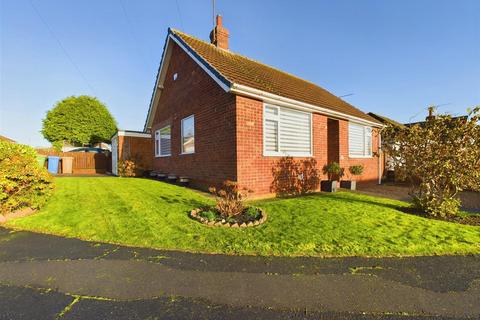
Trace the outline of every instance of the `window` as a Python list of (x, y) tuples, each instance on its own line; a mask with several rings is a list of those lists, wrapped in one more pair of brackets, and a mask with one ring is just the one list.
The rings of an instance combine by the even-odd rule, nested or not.
[(274, 106), (269, 105), (265, 105), (264, 110), (264, 155), (269, 156), (311, 156), (312, 152), (311, 147), (311, 113), (302, 112), (293, 109)]
[(182, 154), (188, 154), (193, 153), (195, 152), (194, 141), (195, 130), (194, 127), (194, 116), (192, 115), (188, 117), (181, 120), (181, 136), (182, 150)]
[(155, 132), (155, 156), (159, 157), (166, 156), (170, 156), (171, 154), (171, 127), (169, 126), (165, 126)]
[(353, 123), (349, 123), (349, 156), (353, 158), (372, 157), (372, 128), (367, 126), (362, 125)]

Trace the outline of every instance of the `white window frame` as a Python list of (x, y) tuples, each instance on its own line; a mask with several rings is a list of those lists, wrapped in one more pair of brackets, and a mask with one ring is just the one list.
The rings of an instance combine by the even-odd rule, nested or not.
[[(181, 122), (180, 131), (181, 129), (181, 142), (180, 140), (181, 146), (181, 153), (179, 154), (183, 155), (194, 154), (195, 152), (195, 118), (193, 114), (189, 116), (182, 119)], [(183, 135), (183, 127), (184, 121), (188, 120), (188, 119), (192, 118), (193, 120), (193, 134), (194, 140), (193, 151), (189, 152), (184, 152)]]
[[(282, 125), (280, 119), (280, 114), (285, 107), (278, 106), (264, 103), (263, 106), (263, 119), (262, 123), (263, 127), (263, 137), (262, 141), (263, 145), (263, 156), (276, 157), (283, 157), (287, 156), (296, 157), (313, 157), (313, 116), (311, 112), (307, 112), (292, 108), (286, 108), (291, 109), (297, 112), (307, 114), (310, 120), (310, 141), (309, 139), (310, 147), (310, 152), (300, 152), (290, 153), (281, 151), (281, 143)], [(277, 137), (278, 151), (267, 151), (265, 139), (266, 139), (266, 127), (265, 123), (267, 119), (270, 120), (277, 121), (277, 125), (278, 131)], [(266, 110), (267, 107), (277, 109), (277, 116), (267, 115)]]
[[(355, 122), (349, 122), (348, 129), (348, 134), (349, 136), (348, 141), (349, 145), (348, 146), (349, 158), (372, 158), (373, 156), (373, 131), (372, 127), (368, 126)], [(355, 155), (350, 153), (350, 124), (361, 126), (363, 129), (363, 155)], [(367, 149), (367, 135), (368, 137), (367, 131), (370, 130), (370, 147), (371, 148)]]
[[(171, 145), (172, 147), (171, 140), (171, 126), (169, 125), (167, 125), (155, 131), (155, 157), (166, 157), (171, 156)], [(161, 131), (167, 128), (170, 128), (170, 153), (168, 154), (161, 154), (161, 148), (162, 150), (161, 143)], [(157, 140), (158, 142), (158, 149), (157, 146)]]

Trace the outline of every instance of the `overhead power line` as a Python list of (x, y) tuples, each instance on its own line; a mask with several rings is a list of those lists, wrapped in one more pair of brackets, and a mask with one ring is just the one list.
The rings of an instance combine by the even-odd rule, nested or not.
[(53, 31), (49, 24), (47, 22), (43, 17), (38, 9), (34, 4), (32, 0), (29, 1), (29, 2), (33, 9), (36, 13), (52, 37), (57, 43), (66, 57), (76, 70), (77, 72), (84, 81), (89, 88), (93, 93), (95, 95), (96, 95), (96, 91), (95, 90), (86, 77), (83, 73), (65, 48), (60, 40)]
[(178, 0), (175, 0), (178, 14), (179, 15), (180, 25), (183, 31), (185, 31), (183, 23), (183, 21), (180, 8)]
[(145, 50), (143, 50), (143, 45), (142, 47), (141, 42), (135, 31), (134, 25), (128, 14), (125, 6), (122, 0), (118, 0), (119, 3), (124, 15), (127, 25), (128, 26), (130, 35), (132, 39), (136, 44), (136, 48), (140, 55), (141, 55), (145, 62), (145, 66), (148, 66), (151, 56), (150, 51), (147, 50), (147, 52), (145, 55)]

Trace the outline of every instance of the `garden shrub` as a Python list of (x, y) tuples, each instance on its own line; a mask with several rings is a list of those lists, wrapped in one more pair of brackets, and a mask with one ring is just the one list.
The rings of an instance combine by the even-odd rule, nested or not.
[(41, 207), (51, 195), (53, 190), (53, 180), (46, 168), (40, 167), (37, 161), (37, 154), (34, 149), (29, 146), (0, 141), (0, 185), (1, 189), (0, 198), (0, 213), (4, 214), (28, 207), (33, 209), (37, 209)]
[(119, 176), (126, 177), (130, 177), (143, 176), (143, 175), (145, 171), (144, 167), (142, 165), (144, 162), (141, 156), (137, 155), (135, 156), (129, 157), (125, 160), (121, 161), (119, 161), (118, 166), (118, 172)]
[(240, 188), (237, 182), (227, 180), (223, 182), (223, 189), (218, 189), (214, 187), (209, 188), (210, 193), (214, 195), (216, 199), (216, 205), (215, 207), (218, 211), (223, 217), (233, 217), (239, 215), (245, 210), (244, 201), (248, 195), (252, 191), (245, 188)]
[(136, 163), (132, 160), (125, 160), (123, 161), (119, 161), (118, 166), (118, 170), (119, 176), (126, 177), (133, 177), (137, 175), (137, 167)]
[(460, 204), (458, 197), (459, 192), (468, 188), (480, 192), (480, 106), (468, 111), (467, 117), (453, 117), (447, 114), (428, 117), (426, 123), (402, 127), (386, 127), (382, 133), (384, 150), (390, 157), (395, 167), (395, 177), (410, 182), (412, 187), (411, 193), (415, 207), (431, 215), (444, 217), (457, 215)]
[(353, 165), (349, 167), (349, 171), (351, 175), (356, 176), (362, 175), (364, 168), (362, 165)]
[(328, 180), (332, 181), (335, 180), (339, 179), (343, 176), (344, 172), (344, 169), (336, 162), (332, 162), (330, 163), (325, 165), (322, 169), (323, 173), (328, 176)]

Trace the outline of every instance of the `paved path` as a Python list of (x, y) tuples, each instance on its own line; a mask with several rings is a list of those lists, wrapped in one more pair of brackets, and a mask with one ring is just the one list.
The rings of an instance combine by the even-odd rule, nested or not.
[(309, 258), (269, 258), (195, 254), (181, 252), (161, 251), (88, 242), (26, 232), (16, 232), (0, 228), (0, 319), (268, 319), (480, 319), (480, 256), (396, 258), (353, 258), (331, 259)]

